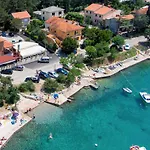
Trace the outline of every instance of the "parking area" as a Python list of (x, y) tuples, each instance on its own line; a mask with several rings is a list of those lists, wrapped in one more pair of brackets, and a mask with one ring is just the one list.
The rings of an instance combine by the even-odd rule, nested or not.
[(14, 43), (18, 43), (20, 41), (24, 41), (24, 39), (18, 35), (15, 35), (11, 37), (12, 36), (5, 35), (7, 36), (2, 36), (2, 38), (3, 38), (10, 42)]
[(58, 61), (57, 63), (53, 63), (43, 64), (45, 65), (39, 64), (42, 66), (35, 68), (30, 67), (30, 64), (28, 64), (27, 68), (26, 65), (23, 71), (14, 71), (12, 75), (11, 76), (13, 80), (14, 85), (15, 84), (19, 84), (23, 82), (24, 82), (25, 78), (28, 77), (34, 77), (36, 75), (36, 71), (39, 70), (41, 70), (45, 72), (52, 71), (53, 71), (58, 68), (61, 67), (62, 67), (61, 64), (60, 65)]
[(132, 47), (139, 44), (140, 43), (148, 41), (147, 40), (144, 36), (140, 36), (138, 37), (127, 39), (126, 38), (125, 43), (130, 45)]

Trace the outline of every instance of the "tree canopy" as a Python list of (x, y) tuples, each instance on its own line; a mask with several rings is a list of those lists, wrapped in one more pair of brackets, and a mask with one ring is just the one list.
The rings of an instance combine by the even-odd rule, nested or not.
[(70, 38), (72, 37), (67, 37), (67, 38), (63, 40), (62, 45), (62, 51), (68, 54), (72, 53), (72, 51), (73, 53), (75, 49), (76, 50), (78, 46), (77, 41), (77, 40)]
[(0, 76), (0, 92), (1, 90), (0, 95), (0, 106), (3, 106), (4, 102), (9, 104), (13, 104), (17, 102), (19, 99), (18, 91), (17, 88), (16, 88), (12, 85), (12, 81), (10, 77), (6, 77)]
[(65, 17), (65, 18), (69, 20), (73, 20), (78, 22), (82, 24), (84, 20), (84, 16), (76, 12), (68, 12)]
[(119, 35), (118, 35), (114, 37), (113, 36), (112, 42), (116, 45), (120, 47), (121, 46), (125, 43), (125, 42), (123, 37)]

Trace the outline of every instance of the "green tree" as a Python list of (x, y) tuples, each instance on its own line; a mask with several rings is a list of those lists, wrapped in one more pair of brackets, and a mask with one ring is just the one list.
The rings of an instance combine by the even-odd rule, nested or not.
[(2, 26), (3, 27), (8, 17), (8, 15), (6, 11), (1, 7), (0, 10), (0, 16), (1, 14), (0, 19), (0, 26)]
[(43, 85), (43, 88), (46, 93), (51, 93), (57, 91), (57, 90), (59, 86), (56, 80), (48, 79), (46, 79)]
[(78, 46), (77, 41), (77, 40), (70, 38), (72, 37), (67, 37), (67, 38), (63, 40), (62, 45), (62, 51), (68, 54), (72, 53), (73, 51), (74, 53), (75, 48), (76, 50)]
[(70, 71), (68, 75), (67, 74), (66, 82), (66, 86), (70, 86), (74, 81), (75, 83), (75, 77)]
[(5, 102), (9, 104), (13, 104), (17, 102), (20, 98), (19, 94), (18, 96), (18, 92), (17, 88), (15, 88), (11, 86), (11, 87), (8, 88), (7, 93), (8, 96), (6, 97)]
[(22, 92), (29, 92), (27, 91), (31, 92), (34, 92), (35, 90), (35, 86), (32, 81), (28, 81), (28, 82), (20, 84), (18, 88), (19, 91)]
[(92, 59), (97, 57), (97, 52), (94, 46), (88, 46), (85, 48), (87, 55), (90, 56), (88, 57)]
[(62, 74), (61, 73), (58, 77), (57, 79), (56, 77), (56, 81), (60, 83), (65, 84), (66, 82), (66, 76)]
[(150, 28), (149, 28), (145, 30), (144, 34), (145, 38), (147, 38), (149, 42), (150, 40)]
[(148, 25), (149, 21), (149, 17), (145, 15), (139, 15), (135, 17), (134, 22), (134, 27), (138, 30), (136, 31), (141, 31), (145, 29)]
[(113, 47), (113, 48), (110, 49), (111, 56), (110, 54), (109, 59), (111, 61), (114, 61), (116, 59), (117, 55), (117, 49)]
[(76, 21), (82, 24), (84, 19), (84, 16), (76, 12), (68, 12), (65, 17), (65, 19), (72, 20)]
[(42, 42), (46, 39), (46, 34), (41, 30), (39, 30), (38, 35), (38, 40)]
[(97, 56), (99, 57), (103, 56), (110, 51), (109, 48), (109, 44), (106, 42), (100, 42), (102, 43), (97, 43), (95, 46), (95, 47), (97, 51)]
[(114, 37), (113, 36), (112, 42), (116, 45), (120, 47), (125, 43), (124, 38), (122, 36), (118, 35)]

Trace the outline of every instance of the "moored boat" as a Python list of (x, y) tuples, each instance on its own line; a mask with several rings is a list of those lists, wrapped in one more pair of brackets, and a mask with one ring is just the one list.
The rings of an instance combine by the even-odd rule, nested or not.
[(150, 103), (150, 94), (149, 94), (146, 92), (139, 92), (139, 93), (144, 101), (147, 103)]
[(124, 91), (130, 94), (132, 93), (132, 90), (128, 88), (123, 88), (123, 92)]
[(141, 147), (137, 145), (134, 145), (130, 147), (130, 150), (146, 150), (146, 148), (145, 147)]

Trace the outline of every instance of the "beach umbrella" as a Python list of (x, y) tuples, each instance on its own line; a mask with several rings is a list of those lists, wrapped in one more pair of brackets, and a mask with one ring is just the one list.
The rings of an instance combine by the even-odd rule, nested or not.
[(53, 97), (55, 98), (53, 99), (57, 99), (59, 96), (56, 92)]

